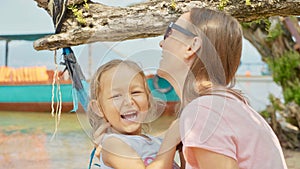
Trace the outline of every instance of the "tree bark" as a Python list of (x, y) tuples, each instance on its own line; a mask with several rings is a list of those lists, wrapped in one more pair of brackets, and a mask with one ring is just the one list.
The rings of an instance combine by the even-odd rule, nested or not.
[[(54, 50), (60, 48), (101, 41), (120, 41), (130, 39), (142, 38), (158, 36), (163, 34), (169, 22), (176, 20), (181, 14), (188, 11), (193, 7), (205, 7), (217, 10), (219, 7), (219, 0), (203, 1), (188, 1), (176, 0), (174, 7), (169, 0), (169, 2), (154, 0), (148, 2), (142, 3), (127, 7), (112, 7), (97, 3), (89, 2), (89, 10), (84, 9), (83, 4), (83, 0), (70, 0), (68, 5), (76, 4), (78, 8), (83, 10), (83, 16), (86, 22), (85, 24), (78, 23), (72, 12), (68, 10), (66, 20), (64, 21), (61, 34), (51, 35), (40, 39), (34, 42), (34, 48), (37, 50)], [(240, 22), (245, 22), (267, 17), (281, 15), (279, 16), (300, 15), (300, 0), (251, 0), (251, 5), (246, 5), (244, 1), (236, 0), (230, 0), (224, 7), (224, 11), (237, 18)], [(38, 4), (38, 6), (47, 10), (47, 0), (35, 0)]]
[[(277, 16), (275, 17), (268, 18), (271, 23), (270, 27), (269, 29), (265, 23), (251, 23), (251, 26), (248, 26), (244, 27), (243, 32), (244, 37), (256, 48), (261, 55), (262, 56), (262, 60), (265, 61), (267, 57), (268, 58), (272, 57), (273, 58), (281, 57), (284, 52), (287, 51), (294, 50), (294, 47), (295, 43), (292, 38), (291, 34), (287, 28), (283, 21), (284, 21), (285, 18)], [(277, 23), (282, 31), (282, 32), (278, 37), (272, 40), (268, 40), (269, 32), (270, 32), (274, 29), (275, 29)], [(295, 28), (298, 21), (294, 19)]]

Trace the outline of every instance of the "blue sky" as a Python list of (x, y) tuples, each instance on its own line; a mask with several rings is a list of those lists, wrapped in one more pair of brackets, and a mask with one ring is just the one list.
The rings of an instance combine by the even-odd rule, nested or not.
[[(92, 73), (105, 59), (121, 56), (130, 56), (134, 58), (144, 66), (147, 67), (157, 67), (160, 56), (160, 50), (158, 43), (163, 37), (154, 37), (156, 38), (139, 39), (122, 42), (104, 43), (101, 42), (92, 44), (92, 64), (90, 64), (87, 58), (88, 52), (88, 46), (84, 45), (73, 47), (80, 64), (86, 75), (89, 74), (88, 68), (92, 69)], [(39, 8), (34, 0), (1, 0), (0, 13), (0, 18), (1, 22), (0, 27), (0, 35), (17, 34), (46, 33), (54, 32), (51, 18), (44, 9)], [(14, 67), (31, 66), (46, 66), (50, 69), (54, 69), (53, 52), (51, 51), (35, 51), (33, 48), (33, 42), (25, 41), (11, 41), (9, 44), (9, 55), (8, 66)], [(240, 74), (244, 74), (246, 70), (251, 70), (252, 75), (259, 74), (263, 64), (259, 55), (255, 48), (246, 41), (244, 41), (244, 45), (242, 59), (242, 63), (246, 63), (241, 66), (238, 73)], [(141, 1), (142, 0), (130, 0), (126, 1), (114, 0), (96, 0), (98, 1), (111, 6), (123, 6)], [(4, 66), (5, 48), (5, 41), (0, 41), (0, 66)], [(140, 57), (141, 52), (143, 52), (143, 57)], [(250, 64), (258, 64), (258, 66), (254, 66)], [(57, 53), (61, 55), (60, 49)]]

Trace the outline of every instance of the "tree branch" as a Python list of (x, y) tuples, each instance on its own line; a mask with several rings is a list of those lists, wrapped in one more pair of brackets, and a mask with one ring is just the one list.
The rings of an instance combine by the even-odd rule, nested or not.
[[(161, 1), (155, 0), (123, 8), (121, 7), (112, 7), (97, 3), (89, 2), (89, 9), (85, 10), (82, 4), (84, 0), (71, 0), (68, 4), (76, 4), (79, 9), (83, 9), (83, 13), (86, 23), (80, 25), (70, 10), (68, 9), (67, 18), (63, 24), (62, 33), (45, 37), (34, 42), (34, 48), (37, 50), (54, 50), (60, 48), (101, 41), (120, 41), (130, 39), (142, 38), (158, 36), (163, 34), (169, 22), (176, 20), (181, 14), (188, 11), (193, 7), (205, 7), (218, 10), (219, 0), (203, 1), (187, 1), (177, 0), (175, 8), (171, 6), (170, 2)], [(265, 1), (255, 0), (251, 1), (251, 5), (246, 5), (244, 1), (236, 0), (231, 0), (224, 8), (225, 11), (238, 19), (239, 21), (244, 22), (255, 20), (271, 16), (277, 16), (300, 15), (300, 0), (263, 0)], [(38, 6), (47, 10), (47, 0), (35, 0), (38, 4)]]

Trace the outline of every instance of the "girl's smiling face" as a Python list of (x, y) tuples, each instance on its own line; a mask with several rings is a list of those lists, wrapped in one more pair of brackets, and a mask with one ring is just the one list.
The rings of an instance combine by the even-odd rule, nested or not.
[(112, 126), (117, 132), (124, 134), (141, 134), (141, 123), (145, 117), (149, 108), (149, 102), (145, 84), (145, 79), (140, 74), (129, 67), (125, 65), (120, 65), (103, 72), (100, 81), (100, 99), (99, 97), (101, 111), (106, 119)]

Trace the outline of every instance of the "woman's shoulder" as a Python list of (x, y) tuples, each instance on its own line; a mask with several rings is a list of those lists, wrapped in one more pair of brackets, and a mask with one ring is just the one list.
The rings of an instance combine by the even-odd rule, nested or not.
[(215, 114), (216, 116), (220, 116), (220, 114), (224, 115), (224, 111), (229, 107), (233, 107), (231, 106), (237, 107), (242, 105), (235, 99), (233, 99), (226, 94), (222, 95), (218, 94), (210, 94), (212, 95), (207, 95), (201, 96), (191, 101), (190, 103), (185, 106), (182, 112), (182, 115), (189, 116), (197, 116), (201, 117), (210, 115)]
[(204, 105), (204, 106), (220, 104), (224, 105), (224, 103), (228, 104), (228, 103), (230, 104), (234, 102), (244, 102), (241, 100), (239, 100), (239, 98), (233, 94), (229, 92), (224, 91), (222, 92), (215, 92), (211, 94), (200, 96), (191, 101), (186, 107), (193, 106), (191, 107), (195, 106)]
[(184, 107), (186, 108), (193, 107), (201, 105), (206, 105), (206, 106), (211, 104), (214, 100), (215, 101), (222, 99), (222, 100), (224, 99), (220, 97), (215, 95), (203, 95), (205, 96), (200, 96), (194, 99)]

